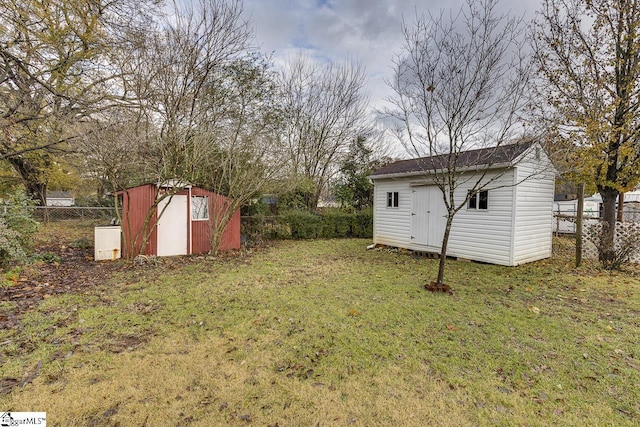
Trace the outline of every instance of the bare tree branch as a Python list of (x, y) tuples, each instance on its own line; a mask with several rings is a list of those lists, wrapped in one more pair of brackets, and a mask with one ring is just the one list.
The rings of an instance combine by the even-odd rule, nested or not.
[[(442, 11), (439, 15), (418, 15), (412, 24), (403, 23), (404, 47), (395, 57), (395, 75), (389, 85), (395, 93), (388, 100), (393, 106), (382, 112), (394, 123), (397, 137), (413, 157), (426, 157), (424, 170), (429, 171), (429, 177), (440, 190), (447, 213), (447, 220), (442, 245), (437, 283), (443, 283), (448, 240), (454, 216), (478, 193), (495, 185), (502, 175), (488, 173), (499, 160), (496, 154), (501, 151), (501, 147), (522, 137), (524, 132), (522, 116), (528, 103), (527, 90), (529, 79), (528, 64), (523, 51), (524, 36), (522, 20), (497, 13), (497, 0), (470, 0), (458, 13)], [(475, 174), (462, 175), (459, 165), (462, 154), (481, 147), (485, 156)], [(463, 185), (470, 190), (462, 197), (458, 195), (458, 189)]]

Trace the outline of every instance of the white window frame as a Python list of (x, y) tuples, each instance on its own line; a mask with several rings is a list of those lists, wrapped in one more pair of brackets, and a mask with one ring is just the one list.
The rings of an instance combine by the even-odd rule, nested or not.
[(386, 207), (389, 208), (398, 208), (399, 206), (399, 192), (395, 191), (397, 192), (387, 192), (386, 195)]
[[(474, 193), (469, 199), (467, 203), (467, 209), (475, 211), (485, 211), (489, 210), (489, 190), (482, 190)], [(480, 207), (480, 203), (482, 198), (482, 193), (484, 193), (485, 207)]]
[[(191, 217), (192, 221), (209, 221), (209, 196), (197, 196), (191, 195)], [(204, 208), (204, 212), (200, 211)]]

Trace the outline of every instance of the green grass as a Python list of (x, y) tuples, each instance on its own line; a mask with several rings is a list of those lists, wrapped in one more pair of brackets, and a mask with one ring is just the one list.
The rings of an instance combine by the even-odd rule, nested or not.
[[(21, 269), (18, 267), (14, 267), (4, 271), (0, 270), (0, 289), (9, 287), (14, 285), (17, 283)], [(0, 306), (2, 305), (0, 302)]]
[(570, 241), (557, 240), (555, 259), (512, 268), (450, 260), (445, 280), (454, 287), (454, 295), (427, 293), (420, 286), (435, 276), (438, 260), (416, 259), (406, 254), (364, 250), (367, 240), (287, 241), (249, 257), (139, 268), (113, 278), (109, 285), (88, 294), (51, 297), (26, 315), (21, 332), (0, 331), (3, 346), (1, 376), (19, 378), (44, 361), (34, 382), (0, 398), (0, 409), (46, 411), (52, 425), (152, 425), (188, 423), (192, 425), (416, 425), (637, 425), (640, 421), (640, 283), (635, 272), (609, 274), (589, 264), (579, 269), (572, 268)]

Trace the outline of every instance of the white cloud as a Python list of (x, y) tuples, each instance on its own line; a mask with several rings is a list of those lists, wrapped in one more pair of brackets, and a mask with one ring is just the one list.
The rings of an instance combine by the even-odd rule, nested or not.
[[(415, 20), (416, 13), (421, 14), (429, 12), (436, 14), (441, 10), (459, 10), (465, 0), (373, 0), (245, 0), (245, 9), (253, 24), (258, 45), (266, 53), (274, 53), (275, 64), (280, 64), (300, 51), (309, 56), (329, 60), (359, 59), (366, 67), (368, 75), (368, 86), (372, 107), (384, 106), (384, 98), (392, 93), (384, 81), (392, 76), (392, 60), (395, 53), (399, 52), (403, 42), (401, 23), (404, 18), (409, 24)], [(515, 3), (503, 0), (500, 8), (515, 15), (521, 15), (526, 12), (526, 18), (530, 19), (541, 0), (521, 0)]]

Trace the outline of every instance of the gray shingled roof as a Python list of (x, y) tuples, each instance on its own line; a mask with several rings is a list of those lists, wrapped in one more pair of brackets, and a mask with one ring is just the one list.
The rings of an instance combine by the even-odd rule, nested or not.
[(51, 199), (56, 198), (73, 198), (73, 196), (71, 192), (54, 190), (55, 191), (47, 191), (46, 197)]
[[(529, 140), (528, 141), (494, 147), (466, 151), (459, 153), (455, 162), (456, 168), (463, 168), (476, 166), (497, 165), (509, 164), (519, 157), (519, 156), (536, 142)], [(386, 175), (409, 174), (415, 172), (427, 172), (435, 170), (445, 170), (449, 159), (449, 155), (445, 154), (431, 157), (426, 157), (397, 161), (387, 165), (375, 171), (371, 175), (372, 178), (381, 177)]]

